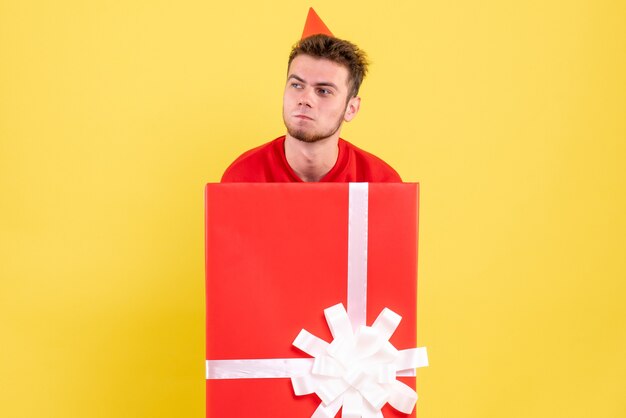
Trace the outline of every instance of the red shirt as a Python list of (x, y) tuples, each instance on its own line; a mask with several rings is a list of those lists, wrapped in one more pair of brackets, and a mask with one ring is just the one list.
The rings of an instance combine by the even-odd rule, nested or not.
[[(222, 182), (302, 182), (287, 162), (284, 150), (285, 135), (246, 152), (236, 159), (226, 170), (222, 177)], [(338, 157), (334, 167), (319, 181), (324, 182), (402, 182), (401, 178), (395, 170), (379, 158), (356, 147), (343, 139), (339, 139), (338, 145), (339, 149)]]

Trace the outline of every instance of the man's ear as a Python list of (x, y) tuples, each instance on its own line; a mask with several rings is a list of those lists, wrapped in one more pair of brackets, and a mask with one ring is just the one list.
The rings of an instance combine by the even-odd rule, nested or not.
[(357, 96), (350, 98), (347, 104), (346, 111), (344, 115), (344, 121), (349, 122), (356, 117), (360, 108), (360, 106), (361, 98)]

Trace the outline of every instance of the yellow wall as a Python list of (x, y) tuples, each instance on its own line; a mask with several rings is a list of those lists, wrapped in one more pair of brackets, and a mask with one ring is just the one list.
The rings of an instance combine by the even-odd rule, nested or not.
[[(282, 134), (280, 111), (286, 54), (300, 33), (309, 4), (300, 2), (120, 1), (61, 1), (1, 0), (0, 13), (0, 417), (202, 417), (204, 409), (203, 183), (218, 180), (225, 166), (243, 150)], [(343, 131), (346, 138), (386, 159), (408, 180), (421, 181), (419, 340), (430, 348), (431, 368), (419, 370), (419, 417), (581, 417), (623, 417), (626, 413), (626, 214), (626, 4), (622, 1), (483, 1), (416, 2), (313, 1), (313, 5), (336, 35), (352, 39), (368, 51), (374, 64), (363, 88), (362, 114)]]

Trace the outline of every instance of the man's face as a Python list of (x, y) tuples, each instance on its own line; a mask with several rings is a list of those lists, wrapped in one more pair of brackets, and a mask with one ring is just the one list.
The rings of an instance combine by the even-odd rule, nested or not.
[(298, 55), (291, 63), (288, 73), (288, 77), (283, 99), (283, 119), (289, 135), (304, 142), (316, 142), (338, 134), (343, 121), (351, 121), (358, 111), (360, 100), (357, 96), (348, 100), (349, 85), (348, 80), (349, 72), (344, 66), (328, 60), (316, 58), (306, 55)]

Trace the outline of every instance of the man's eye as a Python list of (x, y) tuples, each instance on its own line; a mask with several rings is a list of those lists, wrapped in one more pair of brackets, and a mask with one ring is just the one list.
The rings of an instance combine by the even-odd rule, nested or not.
[(318, 88), (318, 92), (323, 95), (328, 95), (332, 93), (330, 90), (326, 89), (324, 89), (320, 88), (319, 90)]
[(301, 89), (302, 88), (301, 84), (297, 83), (291, 83), (291, 87), (298, 89)]

